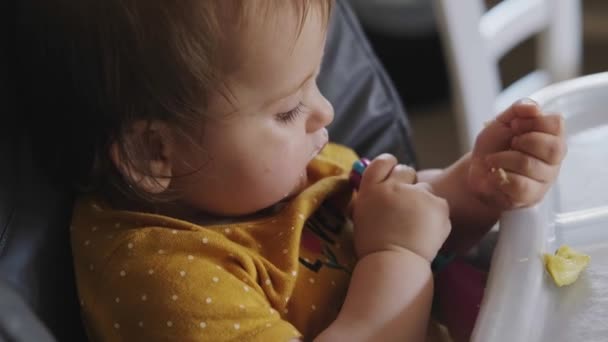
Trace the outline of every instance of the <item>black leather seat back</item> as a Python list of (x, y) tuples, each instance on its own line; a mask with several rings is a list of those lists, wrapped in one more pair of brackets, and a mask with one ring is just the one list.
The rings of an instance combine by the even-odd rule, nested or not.
[[(83, 330), (81, 326), (75, 289), (69, 237), (69, 225), (73, 198), (71, 193), (65, 189), (55, 186), (33, 162), (27, 129), (36, 122), (23, 122), (19, 109), (21, 101), (28, 101), (27, 96), (17, 90), (18, 76), (15, 45), (14, 1), (6, 1), (1, 4), (0, 17), (3, 27), (0, 34), (0, 228), (0, 281), (20, 295), (34, 313), (38, 316), (60, 341), (80, 341), (84, 339)], [(16, 313), (3, 311), (3, 315)]]
[(359, 155), (370, 158), (384, 152), (394, 154), (401, 162), (415, 166), (415, 156), (407, 117), (397, 93), (366, 38), (347, 0), (337, 1), (334, 16), (330, 25), (322, 69), (318, 79), (320, 89), (333, 105), (336, 113), (334, 121), (329, 128), (330, 140), (352, 147)]

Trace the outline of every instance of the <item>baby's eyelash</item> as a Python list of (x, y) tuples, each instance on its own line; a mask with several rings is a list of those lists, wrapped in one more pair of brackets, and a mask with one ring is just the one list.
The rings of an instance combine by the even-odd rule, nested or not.
[(299, 103), (295, 108), (287, 112), (281, 113), (276, 114), (276, 116), (277, 120), (283, 123), (288, 123), (293, 121), (302, 113), (303, 105), (302, 103)]

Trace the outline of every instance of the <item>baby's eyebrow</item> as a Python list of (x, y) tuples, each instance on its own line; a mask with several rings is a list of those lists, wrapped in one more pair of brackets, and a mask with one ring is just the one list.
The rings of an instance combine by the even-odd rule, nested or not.
[(290, 96), (295, 93), (300, 89), (308, 82), (312, 79), (316, 77), (317, 73), (317, 69), (314, 70), (314, 71), (307, 76), (306, 77), (300, 84), (295, 87), (294, 87), (289, 91), (282, 94), (271, 100), (267, 101), (263, 104), (264, 107), (268, 106), (273, 103), (280, 101), (280, 100)]
[(305, 84), (311, 80), (316, 78), (320, 72), (321, 67), (321, 63), (323, 59), (325, 52), (324, 48), (321, 53), (318, 66), (307, 76), (305, 78), (297, 87), (293, 87), (291, 91), (285, 93), (271, 100), (267, 101), (262, 105), (265, 107), (269, 105), (287, 97), (293, 94), (299, 90)]

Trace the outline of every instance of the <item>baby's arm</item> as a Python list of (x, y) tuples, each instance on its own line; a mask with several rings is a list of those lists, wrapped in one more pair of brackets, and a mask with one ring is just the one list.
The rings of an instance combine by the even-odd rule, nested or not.
[(430, 263), (450, 231), (447, 203), (429, 192), (425, 186), (412, 184), (415, 179), (415, 171), (403, 165), (397, 165), (397, 160), (389, 155), (381, 155), (369, 165), (363, 174), (358, 194), (353, 203), (354, 243), (359, 261), (355, 267), (345, 302), (336, 320), (318, 337), (317, 341), (338, 341), (347, 340), (370, 341), (418, 341), (424, 339), (431, 305), (433, 283)]
[(433, 288), (433, 280), (429, 262), (416, 254), (405, 249), (390, 251), (382, 251), (369, 254), (359, 260), (354, 270), (346, 298), (338, 317), (330, 326), (317, 337), (314, 341), (344, 341), (348, 340), (365, 341), (419, 341), (424, 340), (431, 307)]

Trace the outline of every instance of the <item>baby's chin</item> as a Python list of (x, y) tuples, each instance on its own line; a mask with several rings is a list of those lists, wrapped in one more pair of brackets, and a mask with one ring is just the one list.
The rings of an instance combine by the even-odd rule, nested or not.
[(308, 184), (308, 177), (307, 172), (303, 172), (299, 177), (291, 191), (286, 194), (282, 199), (283, 200), (292, 198), (296, 196), (300, 193), (305, 189), (307, 188)]
[(277, 191), (278, 189), (274, 189), (274, 191), (256, 195), (250, 194), (247, 196), (250, 200), (246, 200), (237, 204), (233, 201), (223, 203), (223, 205), (215, 203), (215, 207), (206, 207), (199, 204), (198, 209), (202, 211), (218, 217), (242, 217), (257, 214), (291, 199), (301, 193), (308, 185), (308, 176), (305, 171), (292, 183), (291, 190), (283, 191)]

